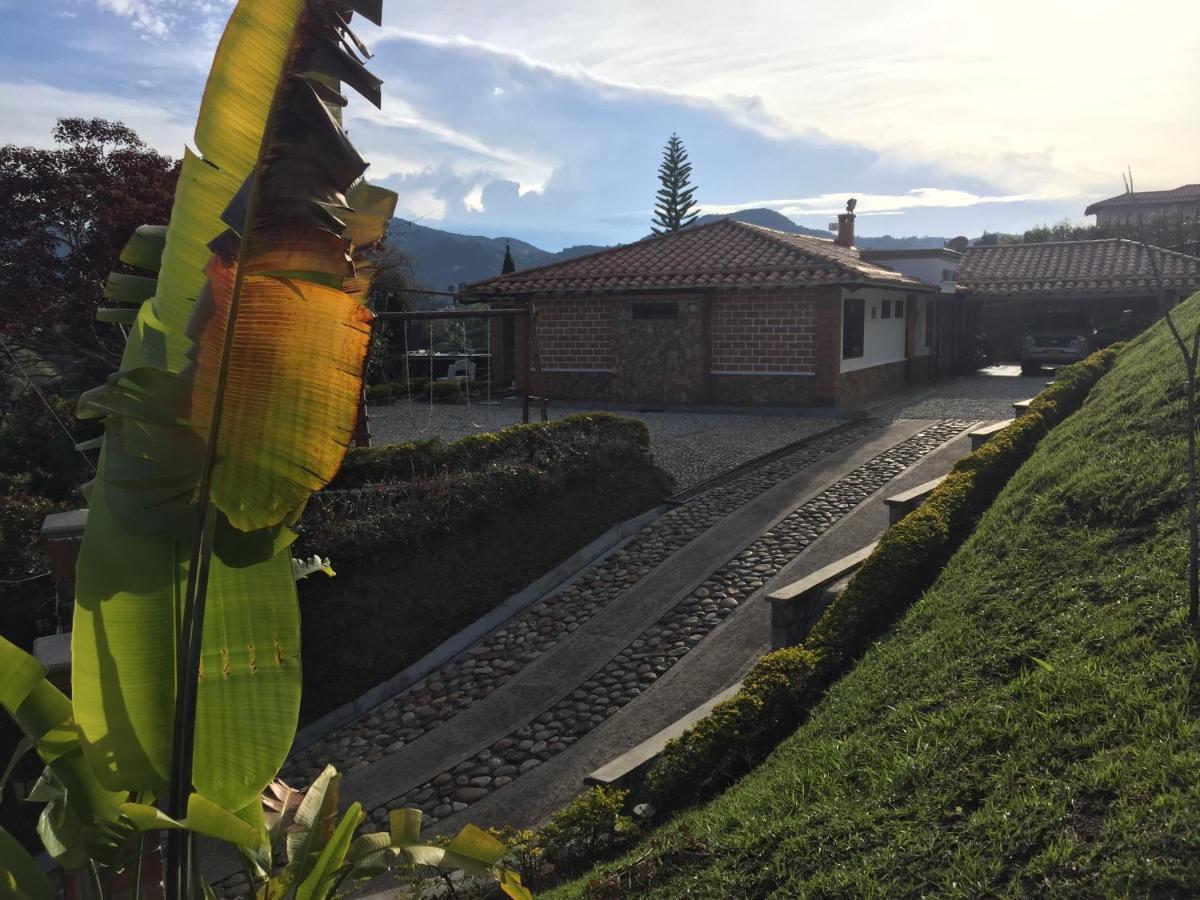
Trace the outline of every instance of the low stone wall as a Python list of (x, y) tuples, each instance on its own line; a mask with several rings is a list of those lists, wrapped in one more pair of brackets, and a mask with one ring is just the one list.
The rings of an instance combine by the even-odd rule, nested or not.
[[(611, 399), (613, 395), (614, 372), (575, 372), (549, 371), (543, 373), (543, 381), (547, 397), (562, 399)], [(537, 394), (536, 375), (530, 391)]]
[(743, 375), (715, 374), (710, 376), (712, 402), (720, 404), (825, 406), (833, 404), (833, 397), (828, 385), (816, 376), (798, 375), (794, 376), (778, 375)]
[(865, 400), (883, 398), (890, 394), (899, 393), (908, 383), (908, 361), (902, 361), (850, 372), (840, 374), (836, 401), (840, 404), (857, 403)]

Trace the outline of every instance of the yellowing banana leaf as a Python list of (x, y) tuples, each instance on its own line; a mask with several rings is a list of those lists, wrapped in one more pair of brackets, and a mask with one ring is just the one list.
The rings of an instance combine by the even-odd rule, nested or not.
[[(247, 531), (275, 525), (333, 477), (341, 463), (353, 433), (361, 384), (360, 376), (369, 338), (371, 313), (340, 291), (306, 281), (248, 275), (242, 277), (238, 334), (229, 360), (224, 393), (224, 409), (211, 497), (234, 527)], [(211, 422), (230, 305), (237, 280), (236, 270), (215, 260), (209, 268), (210, 288), (197, 311), (198, 341), (192, 421), (201, 431)]]
[[(347, 7), (378, 19), (378, 0), (239, 0), (220, 43), (202, 102), (195, 137), (198, 154), (186, 150), (168, 228), (140, 228), (123, 253), (123, 262), (157, 274), (152, 298), (140, 304), (118, 375), (80, 404), (87, 415), (105, 417), (105, 436), (79, 563), (73, 647), (74, 698), (84, 751), (105, 787), (166, 792), (171, 765), (181, 634), (191, 557), (198, 546), (202, 571), (211, 551), (194, 543), (201, 518), (213, 537), (199, 659), (191, 781), (202, 796), (232, 813), (255, 801), (284, 761), (295, 730), (300, 692), (299, 619), (288, 547), (307, 498), (334, 475), (353, 431), (370, 314), (341, 288), (351, 279), (365, 292), (369, 262), (356, 277), (351, 257), (359, 243), (385, 228), (390, 194), (358, 184), (365, 165), (327, 109), (339, 106), (335, 78), (377, 100), (378, 83), (343, 46)], [(132, 302), (148, 293), (150, 280), (125, 275), (109, 281), (113, 299)], [(210, 453), (215, 460), (211, 490), (201, 497), (201, 474)], [(181, 797), (175, 794), (170, 809), (178, 817)]]

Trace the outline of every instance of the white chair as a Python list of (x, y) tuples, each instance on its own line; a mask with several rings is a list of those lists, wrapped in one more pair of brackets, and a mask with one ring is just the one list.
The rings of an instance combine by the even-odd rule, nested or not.
[(442, 381), (464, 380), (475, 381), (477, 368), (476, 363), (467, 358), (460, 358), (450, 366), (446, 377), (437, 380)]

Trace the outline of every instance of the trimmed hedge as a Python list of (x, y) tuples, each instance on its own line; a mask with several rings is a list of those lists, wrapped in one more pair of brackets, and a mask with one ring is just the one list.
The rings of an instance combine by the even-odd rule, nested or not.
[(884, 634), (930, 586), (979, 518), (1049, 430), (1081, 406), (1093, 386), (1111, 367), (1121, 347), (1115, 345), (1057, 373), (1055, 383), (1040, 394), (1026, 413), (976, 451), (961, 459), (927, 500), (884, 534), (877, 547), (819, 619), (803, 647), (787, 648), (765, 655), (744, 681), (742, 690), (679, 738), (669, 742), (647, 779), (647, 790), (659, 808), (686, 805), (718, 791), (753, 766), (771, 747), (800, 724), (830, 686)]
[(647, 426), (640, 420), (603, 412), (573, 415), (549, 422), (508, 426), (498, 431), (467, 436), (448, 444), (436, 439), (370, 448), (356, 448), (349, 451), (337, 476), (329, 486), (331, 490), (359, 488), (368, 485), (411, 481), (451, 471), (460, 472), (478, 471), (495, 462), (542, 465), (570, 457), (592, 456), (598, 451), (609, 457), (638, 455), (649, 447), (650, 438)]

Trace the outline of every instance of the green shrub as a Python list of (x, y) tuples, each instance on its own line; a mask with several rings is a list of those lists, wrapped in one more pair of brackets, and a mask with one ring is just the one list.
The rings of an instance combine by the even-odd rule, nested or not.
[(638, 455), (649, 446), (649, 430), (643, 421), (603, 412), (572, 415), (545, 423), (514, 425), (497, 431), (470, 435), (448, 444), (436, 439), (376, 447), (351, 449), (330, 488), (334, 490), (417, 480), (447, 471), (477, 471), (491, 464), (536, 465), (543, 468), (551, 468), (573, 460), (611, 459)]
[(648, 786), (656, 804), (669, 805), (683, 799), (695, 799), (721, 787), (753, 764), (759, 749), (766, 743), (773, 743), (785, 736), (795, 725), (795, 711), (810, 707), (817, 697), (817, 655), (803, 648), (793, 647), (780, 649), (764, 656), (744, 679), (741, 690), (733, 697), (719, 704), (691, 730), (681, 737), (669, 742), (649, 775)]
[(456, 379), (449, 381), (435, 381), (429, 387), (430, 400), (435, 403), (453, 404), (462, 401), (462, 390), (460, 384)]
[(28, 649), (39, 632), (37, 625), (39, 619), (48, 620), (54, 615), (55, 584), (46, 573), (48, 567), (47, 548), (39, 530), (46, 515), (69, 508), (70, 504), (60, 503), (41, 497), (18, 494), (0, 494), (0, 581), (8, 582), (3, 587), (3, 600), (0, 604), (0, 632), (18, 645)]
[(874, 552), (856, 572), (845, 589), (826, 609), (801, 648), (788, 648), (765, 656), (742, 684), (744, 688), (681, 737), (669, 743), (648, 776), (647, 785), (654, 802), (662, 808), (694, 800), (724, 786), (751, 767), (771, 746), (801, 723), (832, 682), (845, 672), (892, 626), (932, 583), (974, 524), (1049, 430), (1084, 403), (1092, 387), (1111, 367), (1121, 347), (1114, 345), (1057, 374), (1055, 383), (1040, 394), (1028, 411), (974, 452), (960, 460), (927, 500), (884, 534)]
[(542, 859), (554, 866), (557, 874), (575, 871), (590, 865), (597, 855), (608, 854), (631, 841), (637, 831), (635, 822), (621, 814), (629, 791), (621, 789), (597, 786), (585, 791), (567, 806), (555, 814), (538, 835)]

